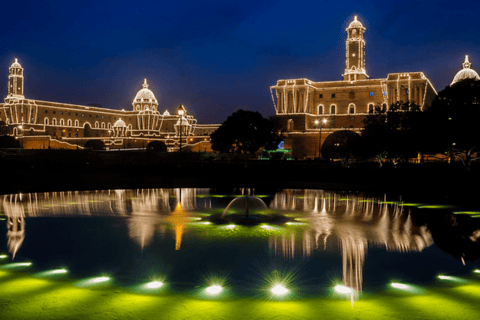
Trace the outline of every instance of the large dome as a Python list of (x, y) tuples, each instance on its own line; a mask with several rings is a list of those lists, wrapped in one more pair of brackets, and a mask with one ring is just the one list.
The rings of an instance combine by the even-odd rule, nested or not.
[(141, 90), (139, 90), (134, 99), (134, 102), (151, 102), (158, 103), (156, 98), (152, 91), (149, 89), (148, 88), (147, 80), (145, 79)]
[(473, 79), (480, 80), (480, 77), (476, 71), (470, 68), (471, 64), (468, 59), (468, 55), (467, 55), (463, 64), (463, 69), (458, 72), (457, 73), (454, 78), (451, 84), (449, 85), (452, 85), (462, 80), (469, 79)]
[(147, 80), (145, 79), (141, 90), (138, 91), (135, 97), (132, 102), (133, 108), (133, 110), (138, 111), (143, 111), (148, 110), (157, 111), (158, 103), (158, 102), (155, 96), (152, 91), (148, 88)]

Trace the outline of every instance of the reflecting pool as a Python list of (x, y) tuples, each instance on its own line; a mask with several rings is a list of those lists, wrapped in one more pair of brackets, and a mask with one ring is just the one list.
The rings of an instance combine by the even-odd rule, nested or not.
[(181, 188), (175, 189), (155, 189), (60, 192), (2, 195), (0, 205), (0, 225), (7, 236), (0, 238), (0, 271), (26, 273), (37, 278), (51, 278), (72, 282), (72, 287), (114, 287), (144, 294), (185, 294), (202, 299), (218, 297), (293, 300), (308, 298), (339, 297), (352, 303), (361, 299), (363, 294), (372, 295), (395, 290), (420, 294), (429, 288), (479, 280), (480, 222), (478, 212), (426, 203), (407, 203), (399, 197), (371, 196), (363, 193), (292, 189), (265, 191), (250, 189), (217, 190), (213, 189)]

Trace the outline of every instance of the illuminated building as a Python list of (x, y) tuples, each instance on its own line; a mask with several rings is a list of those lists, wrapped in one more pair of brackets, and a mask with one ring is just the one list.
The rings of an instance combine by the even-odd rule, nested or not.
[(90, 140), (101, 140), (109, 149), (120, 148), (144, 148), (151, 142), (157, 140), (163, 141), (170, 151), (178, 150), (181, 143), (186, 150), (197, 151), (211, 151), (210, 134), (216, 130), (219, 125), (206, 125), (198, 124), (194, 116), (189, 114), (183, 105), (176, 108), (172, 114), (167, 110), (160, 114), (158, 99), (150, 89), (146, 79), (133, 100), (131, 110), (121, 110), (37, 100), (25, 98), (24, 91), (24, 70), (16, 58), (9, 70), (8, 93), (0, 107), (0, 120), (6, 125), (8, 134), (18, 137), (23, 148), (40, 149), (75, 149), (83, 147)]
[(270, 87), (276, 113), (276, 120), (285, 133), (285, 149), (292, 149), (292, 157), (297, 158), (310, 158), (319, 156), (319, 147), (330, 133), (341, 130), (352, 130), (360, 134), (363, 127), (363, 121), (367, 115), (371, 114), (376, 106), (389, 106), (397, 101), (410, 102), (417, 104), (424, 110), (429, 107), (437, 94), (436, 90), (428, 78), (421, 72), (389, 73), (386, 78), (370, 79), (366, 71), (365, 58), (365, 46), (364, 33), (366, 29), (356, 16), (347, 28), (346, 51), (346, 67), (343, 74), (343, 80), (318, 82), (303, 78), (297, 79), (278, 80), (276, 85)]

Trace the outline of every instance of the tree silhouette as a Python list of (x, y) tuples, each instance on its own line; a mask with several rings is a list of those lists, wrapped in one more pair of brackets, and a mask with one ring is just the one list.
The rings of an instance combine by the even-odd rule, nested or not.
[(425, 113), (425, 120), (423, 138), (423, 143), (425, 152), (434, 153), (445, 153), (452, 157), (461, 159), (468, 171), (472, 161), (478, 159), (476, 155), (480, 147), (480, 131), (478, 128), (478, 119), (480, 119), (480, 81), (473, 79), (465, 79), (445, 88), (441, 91), (433, 102), (431, 107)]
[(149, 143), (146, 148), (146, 151), (151, 152), (167, 152), (167, 148), (166, 144), (162, 141), (153, 141)]
[(415, 157), (421, 148), (417, 136), (422, 117), (422, 113), (419, 106), (409, 102), (405, 103), (400, 101), (393, 104), (387, 109), (386, 106), (376, 107), (374, 113), (368, 116), (364, 121), (364, 129), (362, 133), (362, 138), (366, 153), (370, 156), (379, 159), (380, 164), (386, 158), (391, 160), (395, 164), (400, 160)]
[(335, 159), (341, 159), (342, 163), (346, 164), (350, 159), (359, 157), (361, 154), (361, 139), (360, 135), (350, 130), (343, 130), (332, 133), (325, 140), (322, 147), (322, 155), (324, 158)]
[(86, 148), (84, 149), (95, 150), (101, 150), (105, 149), (105, 145), (103, 141), (99, 140), (90, 140), (88, 141), (87, 141), (84, 147)]
[(11, 136), (10, 136), (4, 135), (6, 136), (0, 136), (0, 148), (20, 148), (21, 146), (18, 140)]
[(219, 152), (228, 153), (237, 153), (252, 154), (258, 151), (262, 148), (269, 149), (275, 149), (280, 141), (280, 138), (275, 129), (273, 121), (263, 118), (259, 112), (247, 111), (240, 109), (227, 118), (227, 120), (211, 135), (212, 149)]

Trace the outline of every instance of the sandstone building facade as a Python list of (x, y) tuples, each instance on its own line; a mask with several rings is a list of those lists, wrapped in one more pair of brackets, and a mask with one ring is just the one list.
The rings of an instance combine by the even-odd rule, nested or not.
[(298, 79), (278, 80), (276, 85), (270, 88), (276, 113), (276, 121), (285, 133), (285, 149), (292, 149), (292, 157), (297, 158), (312, 158), (319, 157), (322, 144), (328, 135), (338, 130), (352, 130), (361, 134), (365, 117), (374, 111), (374, 107), (384, 105), (389, 106), (397, 101), (412, 102), (420, 106), (423, 110), (429, 107), (437, 94), (436, 90), (428, 78), (421, 72), (389, 73), (386, 78), (370, 79), (366, 71), (365, 60), (365, 44), (364, 35), (365, 29), (361, 22), (355, 17), (346, 30), (347, 34), (346, 45), (346, 67), (343, 75), (343, 80), (338, 81), (316, 82), (304, 78)]
[(133, 99), (131, 110), (121, 110), (37, 100), (24, 98), (24, 69), (16, 59), (9, 69), (8, 93), (0, 107), (0, 119), (7, 133), (19, 139), (23, 148), (40, 149), (80, 149), (90, 140), (102, 140), (109, 149), (128, 148), (144, 148), (151, 142), (157, 140), (164, 141), (170, 151), (178, 150), (182, 144), (182, 150), (201, 151), (211, 151), (210, 136), (219, 126), (215, 124), (199, 124), (193, 115), (188, 114), (187, 109), (182, 105), (178, 107), (171, 113), (166, 109), (162, 114), (158, 109), (159, 105), (154, 93), (150, 90), (146, 78), (142, 87)]

